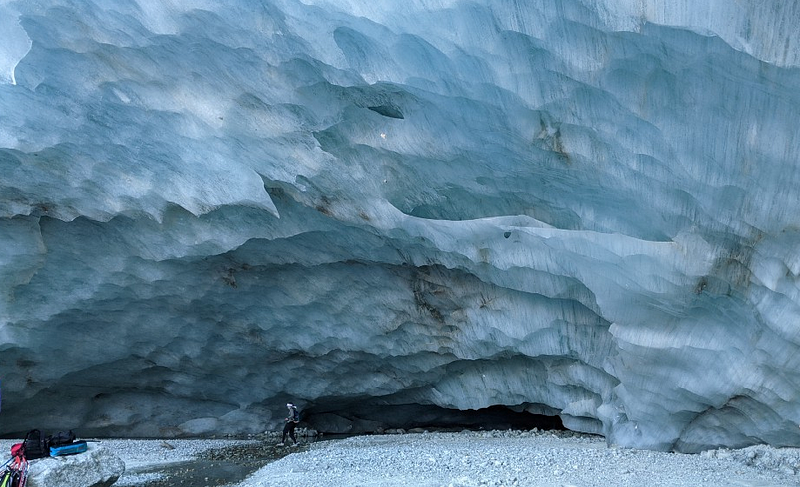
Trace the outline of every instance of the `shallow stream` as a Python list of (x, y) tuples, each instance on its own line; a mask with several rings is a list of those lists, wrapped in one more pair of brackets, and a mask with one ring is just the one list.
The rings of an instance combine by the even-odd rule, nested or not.
[(292, 453), (307, 450), (309, 442), (316, 441), (311, 438), (303, 440), (299, 446), (276, 446), (274, 440), (235, 446), (205, 452), (197, 459), (164, 465), (160, 465), (133, 469), (124, 476), (135, 476), (142, 479), (142, 483), (136, 483), (137, 487), (178, 487), (183, 486), (200, 487), (223, 486), (239, 483), (249, 475), (265, 465)]

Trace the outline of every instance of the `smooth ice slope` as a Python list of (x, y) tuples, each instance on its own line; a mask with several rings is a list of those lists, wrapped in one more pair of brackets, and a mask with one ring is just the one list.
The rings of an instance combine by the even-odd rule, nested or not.
[(455, 420), (457, 411), (506, 406), (516, 411), (559, 416), (570, 429), (604, 434), (615, 445), (686, 451), (761, 443), (800, 446), (800, 141), (796, 125), (800, 104), (800, 4), (785, 2), (563, 0), (559, 1), (195, 1), (0, 1), (0, 372), (4, 391), (0, 433), (76, 428), (83, 434), (145, 436), (247, 433), (280, 425), (286, 399), (298, 401), (312, 425), (337, 432)]

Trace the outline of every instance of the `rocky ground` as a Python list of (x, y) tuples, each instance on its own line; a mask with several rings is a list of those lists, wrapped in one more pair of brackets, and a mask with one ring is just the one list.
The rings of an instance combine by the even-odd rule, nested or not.
[[(279, 447), (274, 433), (245, 439), (177, 440), (101, 440), (101, 445), (112, 450), (126, 462), (126, 472), (114, 486), (119, 487), (226, 486), (231, 487), (314, 486), (337, 487), (341, 486), (388, 487), (412, 485), (422, 487), (549, 486), (694, 486), (786, 487), (800, 485), (800, 449), (756, 446), (738, 450), (716, 450), (694, 455), (609, 448), (602, 437), (555, 431), (492, 431), (488, 432), (430, 433), (364, 436), (333, 440), (303, 441), (296, 447)], [(2, 440), (0, 448), (10, 446), (11, 440)]]
[(422, 487), (535, 486), (539, 487), (562, 486), (648, 486), (670, 486), (715, 487), (719, 486), (782, 487), (800, 485), (800, 449), (782, 449), (760, 446), (739, 450), (720, 450), (693, 455), (613, 448), (608, 448), (603, 438), (566, 432), (535, 432), (494, 431), (488, 432), (437, 433), (393, 436), (388, 435), (355, 437), (335, 442), (313, 443), (307, 450), (270, 463), (241, 483), (237, 487), (310, 486), (357, 486), (388, 487), (412, 485)]

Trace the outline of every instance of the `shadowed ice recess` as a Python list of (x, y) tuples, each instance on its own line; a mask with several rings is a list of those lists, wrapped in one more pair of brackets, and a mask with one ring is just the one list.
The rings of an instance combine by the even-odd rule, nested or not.
[(0, 0), (0, 378), (4, 390), (0, 434), (75, 428), (83, 435), (153, 437), (253, 433), (280, 426), (287, 399), (299, 405), (310, 427), (337, 433), (454, 423), (468, 410), (556, 415), (568, 429), (605, 435), (609, 444), (684, 452), (758, 444), (800, 446), (800, 146), (796, 124), (800, 106), (800, 2), (545, 0), (274, 1)]

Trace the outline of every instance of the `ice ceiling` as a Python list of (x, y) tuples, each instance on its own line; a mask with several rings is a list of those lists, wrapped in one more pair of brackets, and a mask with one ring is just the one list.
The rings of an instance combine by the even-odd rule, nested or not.
[(800, 138), (800, 2), (562, 0), (268, 1), (0, 0), (0, 378), (4, 392), (0, 434), (73, 427), (84, 434), (138, 436), (241, 434), (279, 426), (287, 399), (299, 403), (311, 425), (340, 432), (412, 424), (417, 413), (439, 415), (503, 406), (517, 412), (558, 416), (568, 429), (604, 434), (611, 445), (683, 451), (758, 443), (800, 446)]

